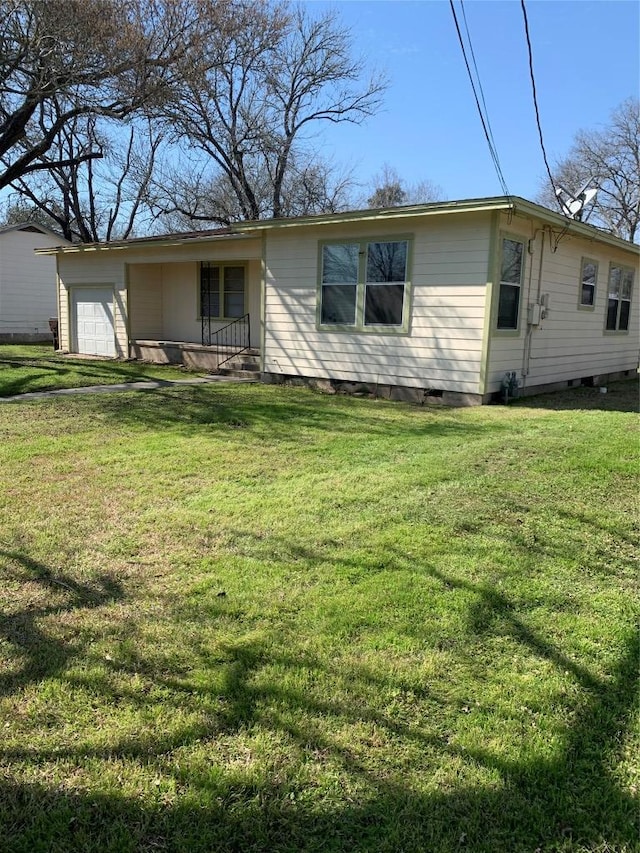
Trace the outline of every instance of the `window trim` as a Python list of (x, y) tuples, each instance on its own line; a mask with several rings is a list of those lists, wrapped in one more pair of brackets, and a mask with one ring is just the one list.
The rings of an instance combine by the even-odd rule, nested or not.
[[(499, 235), (495, 263), (496, 274), (495, 278), (497, 285), (495, 292), (493, 333), (502, 337), (519, 337), (521, 332), (521, 320), (523, 301), (523, 294), (528, 252), (527, 248), (528, 238), (523, 235), (502, 231)], [(501, 278), (503, 251), (503, 246), (505, 239), (522, 244), (523, 249), (522, 256), (522, 267), (520, 275), (518, 306), (516, 327), (498, 327), (499, 317), (500, 295), (503, 282)], [(515, 283), (504, 282), (504, 283), (513, 287)]]
[[(598, 291), (599, 263), (596, 259), (586, 256), (582, 256), (580, 266), (580, 273), (578, 287), (578, 310), (587, 311), (595, 311)], [(582, 298), (584, 283), (584, 268), (586, 264), (593, 264), (595, 267), (595, 280), (593, 286), (593, 302), (590, 304), (583, 303)]]
[[(203, 318), (202, 311), (202, 272), (203, 264), (208, 264), (212, 267), (218, 267), (221, 271), (225, 268), (230, 267), (241, 267), (243, 270), (243, 312), (242, 317), (248, 312), (247, 308), (248, 300), (248, 264), (244, 261), (230, 261), (204, 260), (197, 263), (197, 321), (201, 322)], [(205, 315), (204, 319), (214, 322), (232, 322), (240, 318), (237, 317), (228, 317), (223, 315), (217, 316), (211, 316)], [(220, 274), (219, 285), (219, 290), (220, 306), (224, 311), (224, 276)]]
[[(610, 262), (607, 283), (607, 289), (604, 307), (604, 322), (603, 335), (628, 335), (630, 330), (631, 322), (631, 310), (633, 302), (633, 295), (635, 280), (635, 269), (618, 262)], [(609, 296), (612, 270), (618, 268), (621, 272), (621, 285), (624, 272), (631, 272), (631, 291), (629, 299), (629, 321), (626, 329), (619, 329), (621, 311), (621, 307), (623, 300), (620, 292), (618, 299), (618, 304), (616, 312), (616, 326), (612, 329), (607, 328), (607, 324), (609, 309)]]
[[(359, 334), (408, 335), (410, 331), (412, 292), (413, 246), (414, 234), (403, 233), (390, 235), (343, 236), (318, 241), (317, 281), (316, 296), (316, 328), (320, 331)], [(404, 292), (402, 316), (402, 323), (398, 325), (365, 324), (366, 276), (367, 245), (371, 243), (386, 243), (389, 242), (405, 242), (407, 246), (405, 281), (395, 283), (404, 285)], [(355, 324), (328, 324), (322, 322), (323, 252), (324, 247), (330, 245), (347, 245), (354, 244), (359, 245), (358, 273), (356, 287)]]

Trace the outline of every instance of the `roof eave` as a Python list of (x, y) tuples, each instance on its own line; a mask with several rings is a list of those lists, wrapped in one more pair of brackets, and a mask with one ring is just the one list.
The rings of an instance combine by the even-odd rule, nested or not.
[(166, 240), (155, 238), (135, 240), (135, 242), (128, 240), (100, 243), (73, 244), (66, 246), (36, 248), (34, 252), (39, 255), (60, 254), (71, 254), (112, 251), (140, 248), (156, 247), (167, 248), (213, 242), (221, 242), (227, 240), (248, 239), (249, 235), (230, 233), (232, 234), (206, 235), (199, 237), (178, 238), (174, 235)]
[(437, 202), (408, 206), (358, 210), (339, 213), (323, 214), (297, 217), (289, 219), (285, 218), (234, 223), (234, 231), (241, 232), (253, 230), (270, 230), (315, 225), (350, 223), (358, 221), (376, 221), (405, 218), (409, 216), (419, 216), (440, 215), (452, 213), (469, 213), (511, 209), (514, 205), (514, 198), (504, 196), (449, 202)]
[(599, 240), (615, 247), (630, 251), (636, 254), (640, 254), (640, 245), (624, 239), (595, 226), (581, 221), (573, 219), (519, 197), (514, 200), (514, 212), (519, 212), (547, 223), (555, 225), (571, 234), (591, 240)]

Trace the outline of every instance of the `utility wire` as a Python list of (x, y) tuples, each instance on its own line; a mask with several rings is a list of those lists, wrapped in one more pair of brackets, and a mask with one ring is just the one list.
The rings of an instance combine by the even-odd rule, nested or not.
[[(462, 13), (466, 35), (470, 51), (483, 109), (487, 127), (491, 142), (491, 145), (496, 155), (496, 159), (498, 159), (497, 148), (491, 126), (483, 89), (477, 64), (467, 20), (465, 8), (463, 0), (459, 0)], [(506, 190), (506, 183), (503, 179), (501, 182), (504, 190)], [(498, 160), (498, 166), (500, 169), (500, 174), (502, 177), (502, 171)], [(505, 194), (509, 195), (508, 189)]]
[(523, 15), (528, 54), (529, 66), (536, 121), (539, 135), (539, 139), (545, 165), (551, 185), (557, 198), (559, 198), (558, 189), (556, 185), (550, 168), (544, 143), (539, 111), (533, 65), (532, 45), (531, 44), (525, 0), (521, 0), (521, 7)]
[(483, 92), (468, 29), (462, 0), (460, 0), (471, 54), (478, 82), (478, 87), (484, 108), (483, 112), (468, 58), (453, 0), (449, 0), (451, 10), (458, 38), (461, 48), (466, 68), (473, 92), (478, 112), (494, 166), (504, 195), (510, 195), (502, 170), (490, 125)]

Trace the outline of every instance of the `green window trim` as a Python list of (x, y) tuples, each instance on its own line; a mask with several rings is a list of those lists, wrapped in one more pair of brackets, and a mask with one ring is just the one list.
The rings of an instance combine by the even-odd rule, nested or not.
[(616, 263), (610, 263), (609, 270), (607, 300), (605, 307), (604, 324), (604, 334), (629, 334), (629, 329), (635, 272), (633, 268)]
[[(413, 235), (382, 236), (335, 239), (318, 242), (318, 266), (316, 327), (320, 330), (370, 334), (407, 334), (409, 330), (411, 303), (411, 279)], [(379, 318), (385, 318), (380, 322), (375, 322)]]
[(202, 320), (203, 314), (212, 320), (225, 321), (231, 321), (240, 317), (247, 313), (247, 263), (227, 261), (223, 262), (213, 261), (204, 261), (199, 263), (198, 298), (198, 320)]
[(501, 233), (499, 243), (499, 252), (496, 260), (497, 282), (495, 301), (495, 332), (504, 337), (517, 337), (520, 333), (520, 318), (522, 311), (522, 298), (524, 278), (526, 263), (526, 238), (519, 235)]
[(582, 310), (595, 311), (598, 273), (599, 266), (597, 261), (588, 257), (583, 257), (581, 260), (578, 296), (578, 309)]

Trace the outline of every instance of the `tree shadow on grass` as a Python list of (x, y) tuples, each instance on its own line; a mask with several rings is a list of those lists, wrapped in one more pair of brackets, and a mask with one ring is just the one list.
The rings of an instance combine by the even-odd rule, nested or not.
[[(527, 626), (506, 596), (491, 586), (463, 581), (427, 564), (424, 571), (445, 588), (473, 592), (475, 602), (468, 610), (468, 630), (486, 636), (498, 631), (508, 635), (525, 650), (572, 677), (580, 691), (563, 742), (549, 758), (524, 754), (518, 760), (505, 760), (490, 748), (470, 750), (426, 736), (413, 726), (364, 705), (358, 699), (322, 700), (275, 681), (265, 684), (254, 678), (263, 666), (292, 670), (299, 666), (326, 673), (328, 665), (307, 652), (302, 659), (294, 653), (274, 652), (261, 640), (247, 640), (221, 647), (214, 658), (201, 649), (201, 663), (208, 668), (224, 667), (214, 693), (220, 710), (208, 721), (138, 741), (126, 739), (106, 750), (78, 748), (48, 755), (40, 750), (5, 751), (5, 760), (136, 760), (156, 774), (173, 779), (179, 793), (166, 800), (162, 789), (143, 800), (123, 794), (85, 793), (21, 781), (0, 783), (0, 818), (7, 828), (4, 838), (12, 851), (154, 851), (315, 851), (438, 853), (461, 850), (489, 853), (632, 851), (637, 841), (637, 805), (631, 795), (620, 788), (610, 769), (623, 742), (637, 699), (638, 638), (629, 637), (614, 667), (602, 678), (568, 657), (552, 641)], [(266, 729), (277, 730), (304, 756), (325, 756), (341, 779), (350, 779), (360, 793), (322, 798), (309, 797), (303, 785), (274, 775), (257, 777), (228, 767), (216, 768), (214, 752), (211, 767), (191, 768), (181, 748), (232, 732)], [(457, 785), (453, 790), (434, 787), (431, 795), (402, 782), (398, 771), (376, 772), (326, 729), (305, 721), (333, 716), (349, 723), (373, 722), (391, 738), (409, 738), (469, 765), (481, 766), (499, 775), (499, 784)], [(380, 676), (353, 665), (352, 681), (378, 679), (380, 691), (399, 688), (395, 676)], [(156, 675), (157, 684), (176, 693), (181, 684), (167, 676)], [(225, 604), (217, 602), (219, 616)]]
[[(8, 357), (0, 358), (0, 397), (16, 396), (28, 392), (36, 392), (94, 385), (139, 381), (150, 378), (158, 382), (158, 370), (163, 368), (155, 364), (155, 370), (150, 374), (145, 363), (120, 362), (116, 360), (86, 359), (64, 357), (53, 354), (49, 357), (38, 355), (12, 355)], [(180, 367), (173, 365), (172, 370), (177, 371)]]
[(0, 561), (20, 567), (13, 580), (34, 583), (60, 601), (42, 606), (26, 607), (14, 613), (0, 615), (0, 635), (14, 647), (24, 661), (18, 672), (0, 673), (0, 696), (9, 694), (33, 683), (61, 672), (70, 658), (81, 650), (73, 643), (50, 636), (38, 623), (44, 618), (60, 613), (79, 609), (96, 608), (124, 597), (121, 583), (107, 575), (98, 575), (94, 585), (82, 584), (60, 571), (56, 571), (20, 552), (0, 550)]
[(83, 411), (93, 411), (102, 418), (112, 419), (116, 424), (160, 430), (166, 428), (179, 435), (210, 434), (225, 432), (249, 435), (258, 440), (287, 441), (302, 445), (309, 440), (307, 433), (333, 432), (338, 435), (350, 434), (355, 437), (388, 436), (399, 441), (413, 437), (458, 435), (465, 438), (509, 430), (508, 425), (495, 424), (487, 425), (462, 420), (454, 411), (442, 409), (430, 410), (414, 407), (415, 419), (405, 418), (406, 404), (328, 396), (307, 389), (275, 388), (271, 386), (222, 384), (217, 384), (143, 390), (132, 394), (103, 395), (72, 402), (66, 400), (65, 405), (80, 405)]
[[(610, 750), (625, 727), (635, 696), (633, 685), (637, 655), (634, 641), (606, 683), (593, 688), (573, 721), (563, 754), (556, 759), (501, 763), (488, 751), (463, 758), (498, 770), (501, 786), (465, 787), (426, 795), (381, 774), (375, 776), (347, 749), (302, 726), (287, 725), (287, 733), (305, 752), (327, 754), (341, 766), (341, 773), (359, 780), (366, 794), (309, 805), (303, 788), (293, 787), (273, 777), (256, 781), (240, 774), (189, 773), (164, 756), (164, 769), (191, 786), (192, 795), (163, 803), (161, 790), (155, 802), (122, 795), (89, 794), (25, 783), (0, 783), (0, 814), (9, 830), (4, 839), (16, 853), (38, 850), (93, 851), (269, 851), (376, 851), (380, 853), (471, 850), (486, 853), (511, 853), (539, 851), (632, 851), (636, 829), (636, 807), (631, 797), (619, 789), (606, 767)], [(232, 693), (239, 705), (237, 724), (256, 715), (256, 694), (245, 682), (253, 669), (238, 661)], [(349, 711), (359, 720), (358, 708), (354, 705)]]

